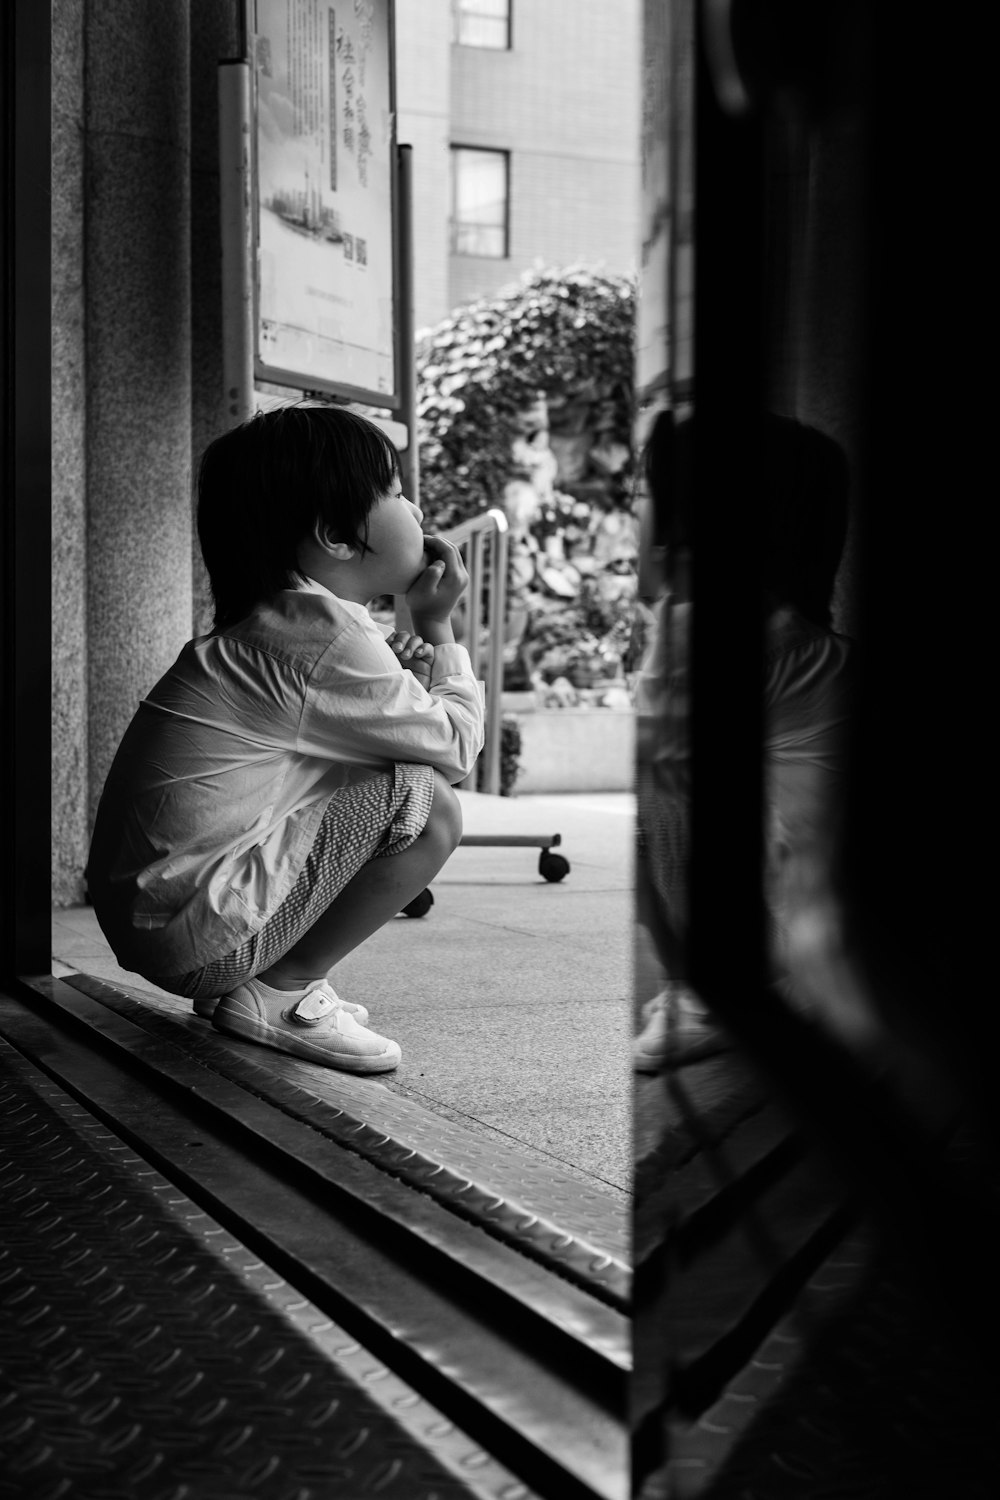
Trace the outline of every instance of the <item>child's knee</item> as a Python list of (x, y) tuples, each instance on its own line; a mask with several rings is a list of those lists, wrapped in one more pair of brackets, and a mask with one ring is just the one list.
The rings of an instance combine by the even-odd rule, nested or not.
[(452, 787), (440, 773), (435, 771), (433, 801), (423, 835), (427, 842), (436, 842), (446, 853), (450, 853), (459, 845), (463, 827), (461, 806), (457, 795)]

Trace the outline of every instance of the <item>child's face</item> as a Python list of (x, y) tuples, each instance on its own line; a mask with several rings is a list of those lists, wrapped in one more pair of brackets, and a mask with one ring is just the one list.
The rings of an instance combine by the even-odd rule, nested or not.
[(368, 515), (368, 550), (360, 559), (373, 584), (369, 598), (387, 594), (405, 594), (426, 565), (421, 510), (404, 497), (398, 478), (389, 493), (375, 504)]

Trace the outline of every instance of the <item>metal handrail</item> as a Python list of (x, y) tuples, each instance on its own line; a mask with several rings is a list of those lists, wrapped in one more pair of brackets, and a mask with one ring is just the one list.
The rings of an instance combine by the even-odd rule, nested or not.
[[(487, 625), (485, 737), (481, 791), (496, 795), (500, 793), (500, 757), (502, 726), (503, 655), (506, 612), (508, 549), (508, 520), (502, 509), (492, 508), (442, 533), (442, 537), (460, 547), (470, 579), (466, 597), (466, 641), (474, 674), (479, 678), (482, 655), (480, 631), (483, 620), (484, 587), (488, 584), (489, 594)], [(474, 772), (460, 786), (474, 786)], [(401, 600), (396, 600), (397, 621), (400, 617)]]
[[(480, 676), (481, 649), (480, 630), (483, 620), (484, 584), (488, 583), (486, 694), (482, 789), (486, 793), (498, 795), (500, 791), (500, 756), (502, 725), (503, 650), (506, 612), (508, 522), (503, 510), (493, 508), (456, 526), (442, 535), (460, 547), (469, 576), (466, 613), (466, 643), (475, 676)], [(462, 785), (474, 784), (472, 775)]]

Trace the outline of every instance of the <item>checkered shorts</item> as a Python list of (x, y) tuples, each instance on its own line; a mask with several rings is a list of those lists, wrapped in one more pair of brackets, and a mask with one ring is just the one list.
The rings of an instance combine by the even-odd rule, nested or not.
[(400, 854), (413, 843), (427, 824), (434, 792), (434, 773), (429, 766), (402, 763), (385, 772), (374, 772), (365, 780), (339, 789), (331, 796), (304, 867), (287, 897), (262, 928), (233, 952), (186, 975), (154, 981), (162, 988), (191, 999), (219, 997), (273, 965), (309, 930), (360, 869), (372, 859)]

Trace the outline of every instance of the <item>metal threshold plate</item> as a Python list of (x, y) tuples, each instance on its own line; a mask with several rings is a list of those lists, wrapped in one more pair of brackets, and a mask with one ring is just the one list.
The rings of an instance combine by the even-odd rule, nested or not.
[[(172, 1044), (197, 1063), (234, 1082), (418, 1188), (621, 1311), (627, 1310), (631, 1288), (628, 1218), (616, 1197), (575, 1177), (512, 1142), (499, 1145), (494, 1139), (435, 1113), (371, 1080), (358, 1078), (231, 1040), (189, 1015), (177, 1015), (123, 989), (85, 975), (73, 975), (57, 984), (75, 989), (141, 1028), (147, 1035)], [(32, 987), (49, 998), (57, 991), (54, 980), (33, 980)]]

